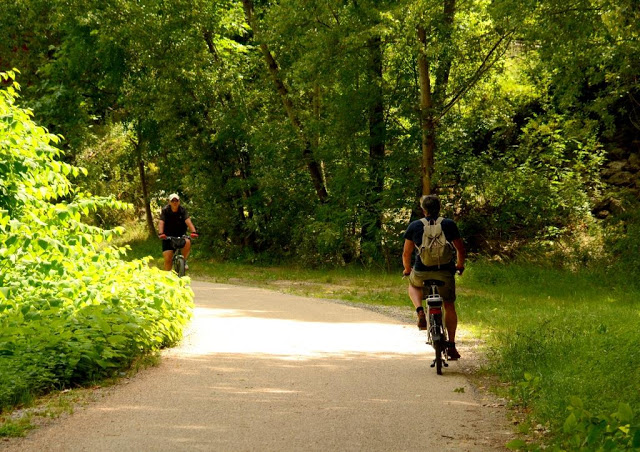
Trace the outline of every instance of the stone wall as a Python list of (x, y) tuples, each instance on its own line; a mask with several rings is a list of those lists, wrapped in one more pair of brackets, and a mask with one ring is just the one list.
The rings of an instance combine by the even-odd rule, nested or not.
[(640, 140), (633, 140), (633, 148), (628, 150), (617, 148), (610, 150), (608, 154), (609, 158), (601, 173), (603, 180), (607, 185), (606, 196), (595, 205), (592, 211), (597, 218), (603, 219), (607, 217), (612, 213), (619, 213), (622, 207), (621, 198), (634, 198), (640, 201)]

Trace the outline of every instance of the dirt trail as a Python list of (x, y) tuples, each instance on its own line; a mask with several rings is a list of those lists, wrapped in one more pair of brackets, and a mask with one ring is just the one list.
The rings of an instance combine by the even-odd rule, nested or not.
[(373, 312), (327, 301), (293, 296), (264, 290), (193, 281), (197, 305), (194, 318), (183, 345), (165, 352), (160, 366), (143, 371), (127, 383), (114, 388), (102, 399), (33, 432), (25, 439), (0, 443), (0, 449), (11, 451), (277, 451), (317, 450), (420, 451), (477, 451), (502, 450), (510, 434), (503, 414), (474, 391), (455, 362), (438, 377), (431, 368), (423, 334), (416, 327)]

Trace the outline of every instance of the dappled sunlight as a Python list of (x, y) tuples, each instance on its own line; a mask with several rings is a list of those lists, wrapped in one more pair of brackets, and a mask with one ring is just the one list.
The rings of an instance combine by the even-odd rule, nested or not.
[(238, 388), (219, 386), (209, 386), (208, 389), (219, 392), (227, 392), (237, 394), (272, 394), (276, 395), (285, 394), (287, 395), (292, 394), (297, 394), (301, 391), (265, 387), (253, 388), (246, 388), (242, 390), (236, 389)]
[[(121, 412), (137, 411), (135, 410), (141, 411), (145, 411), (150, 409), (146, 406), (138, 405), (124, 404), (126, 405), (121, 405), (113, 407), (101, 407), (97, 408), (98, 411), (109, 412), (118, 412), (123, 411)], [(157, 407), (152, 410), (155, 411), (170, 411), (172, 408), (157, 408)]]
[(379, 358), (388, 358), (398, 355), (424, 354), (428, 348), (425, 342), (425, 335), (406, 325), (383, 323), (359, 322), (345, 322), (341, 323), (282, 318), (282, 312), (266, 310), (251, 310), (217, 309), (198, 307), (195, 311), (194, 319), (184, 342), (175, 353), (185, 356), (220, 354), (243, 354), (255, 356), (266, 355), (286, 360), (302, 360), (326, 356), (337, 356), (348, 357), (354, 354), (374, 354)]
[(460, 405), (472, 407), (478, 407), (482, 405), (478, 404), (480, 403), (457, 400), (448, 400), (444, 403), (455, 405)]

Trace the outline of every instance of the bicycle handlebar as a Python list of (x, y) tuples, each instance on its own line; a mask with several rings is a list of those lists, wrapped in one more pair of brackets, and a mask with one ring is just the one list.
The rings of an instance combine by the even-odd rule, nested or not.
[(197, 238), (202, 234), (198, 233), (190, 233), (192, 234), (185, 234), (181, 236), (170, 236), (163, 234), (159, 234), (158, 237), (163, 240), (180, 239), (184, 238), (187, 239), (192, 239)]

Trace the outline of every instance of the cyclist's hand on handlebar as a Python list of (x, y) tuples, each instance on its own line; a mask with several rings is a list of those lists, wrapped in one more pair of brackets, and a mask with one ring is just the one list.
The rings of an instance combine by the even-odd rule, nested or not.
[(190, 233), (190, 237), (192, 238), (196, 238), (199, 237), (199, 234), (195, 232), (191, 232), (193, 233)]
[(465, 267), (463, 266), (461, 267), (456, 267), (456, 272), (458, 275), (462, 275), (465, 269)]
[(158, 236), (159, 238), (165, 240), (163, 239), (167, 239), (167, 235), (163, 233), (164, 234), (159, 234)]

